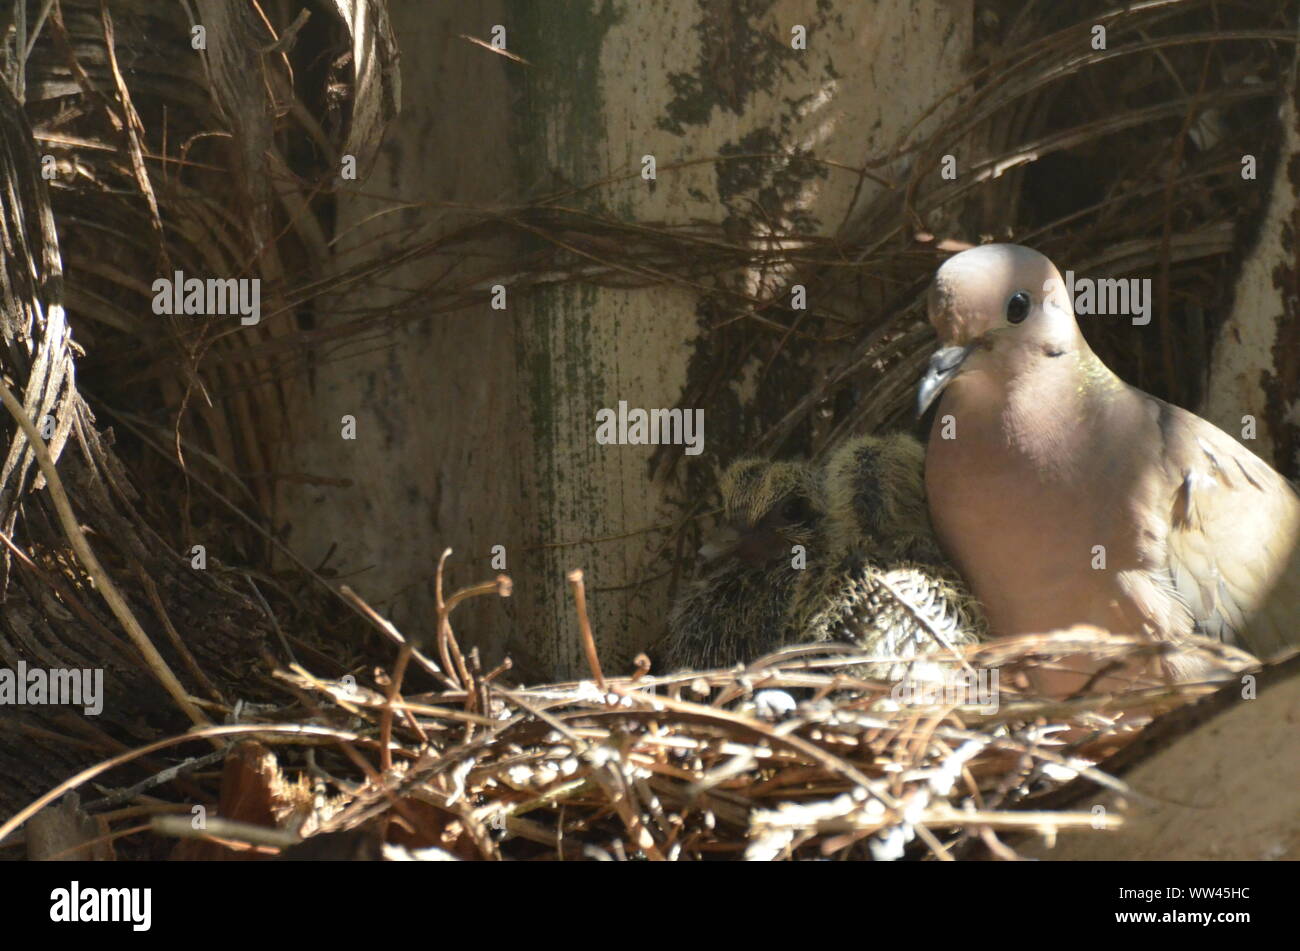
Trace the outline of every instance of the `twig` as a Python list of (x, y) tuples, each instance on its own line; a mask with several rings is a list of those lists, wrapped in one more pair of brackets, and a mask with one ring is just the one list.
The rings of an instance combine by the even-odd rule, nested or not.
[(258, 738), (275, 735), (310, 736), (340, 741), (360, 741), (361, 737), (352, 732), (308, 724), (256, 724), (250, 725), (208, 726), (197, 728), (188, 733), (158, 740), (88, 767), (54, 787), (0, 825), (0, 845), (16, 829), (47, 805), (94, 778), (115, 768), (162, 749), (199, 739), (213, 741), (221, 737), (247, 737)]
[(607, 685), (602, 671), (596, 646), (587, 611), (586, 604), (584, 577), (581, 569), (573, 569), (567, 577), (573, 592), (586, 659), (595, 679), (598, 688), (602, 694), (607, 693)]
[[(336, 592), (378, 630), (391, 640), (394, 644), (400, 647), (406, 644), (407, 640), (390, 621), (380, 615), (347, 585), (340, 585)], [(455, 690), (460, 689), (458, 683), (441, 668), (426, 658), (425, 669), (450, 689)]]
[(526, 59), (502, 48), (497, 47), (481, 39), (462, 33), (458, 37), (476, 45), (477, 45), (494, 53), (526, 66), (534, 65)]
[(156, 815), (151, 818), (150, 827), (154, 833), (170, 837), (210, 841), (214, 839), (230, 840), (256, 846), (264, 846), (276, 849), (286, 848), (300, 843), (303, 839), (296, 833), (282, 829), (214, 816), (206, 817), (203, 828), (194, 828), (192, 816), (186, 815)]
[(296, 663), (297, 659), (282, 630), (274, 613), (249, 572), (245, 571), (244, 576), (272, 626), (290, 663)]
[(198, 683), (217, 704), (228, 703), (217, 687), (207, 676), (172, 622), (160, 595), (156, 584), (141, 564), (135, 563), (135, 572), (143, 587), (146, 595), (174, 648), (187, 668)]
[(193, 723), (202, 726), (210, 725), (210, 721), (190, 699), (187, 692), (150, 640), (116, 586), (97, 558), (78, 523), (54, 463), (40, 434), (6, 384), (0, 379), (0, 399), (23, 431), (35, 454), (40, 470), (44, 476), (62, 528), (78, 557), (115, 616), (122, 625), (158, 680)]
[(438, 652), (444, 668), (450, 676), (457, 680), (456, 687), (464, 690), (471, 699), (474, 693), (469, 674), (449, 622), (450, 611), (443, 597), (443, 582), (445, 562), (452, 553), (452, 548), (446, 548), (439, 558), (435, 576), (435, 603), (437, 615), (437, 630), (436, 635)]

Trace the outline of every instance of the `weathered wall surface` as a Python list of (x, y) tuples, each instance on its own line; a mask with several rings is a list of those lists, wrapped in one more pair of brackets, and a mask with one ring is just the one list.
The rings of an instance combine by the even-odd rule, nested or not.
[(1292, 95), (1285, 98), (1280, 118), (1283, 135), (1282, 152), (1271, 183), (1260, 179), (1259, 188), (1271, 187), (1270, 202), (1256, 242), (1244, 260), (1234, 291), (1234, 305), (1230, 317), (1221, 327), (1214, 346), (1209, 387), (1202, 414), (1229, 432), (1241, 437), (1244, 414), (1257, 420), (1256, 440), (1250, 448), (1291, 475), (1300, 472), (1300, 245), (1300, 215), (1295, 198), (1300, 187), (1300, 168), (1295, 157), (1300, 151), (1300, 110), (1296, 109), (1300, 89), (1292, 72)]
[[(523, 98), (519, 154), (526, 170), (553, 189), (614, 179), (608, 186), (566, 200), (643, 222), (795, 222), (820, 234), (834, 233), (849, 212), (859, 178), (834, 170), (802, 175), (779, 157), (801, 147), (828, 161), (855, 167), (893, 145), (900, 132), (957, 80), (970, 33), (969, 4), (753, 2), (652, 4), (567, 2), (510, 4), (521, 51), (536, 66), (517, 75)], [(667, 606), (665, 539), (679, 511), (666, 503), (675, 488), (665, 480), (651, 480), (652, 446), (601, 446), (594, 440), (596, 410), (626, 401), (631, 407), (674, 407), (680, 401), (700, 324), (694, 294), (670, 287), (628, 291), (585, 287), (546, 293), (523, 302), (516, 317), (528, 436), (523, 468), (531, 544), (548, 545), (530, 562), (518, 609), (531, 641), (557, 670), (574, 674), (584, 669), (563, 572), (578, 565), (586, 569), (595, 628), (607, 655), (622, 664), (661, 632)], [(737, 393), (731, 407), (704, 406), (706, 439), (717, 438), (730, 423), (715, 410), (734, 414), (750, 394)], [(774, 154), (756, 181), (745, 177), (752, 164), (710, 161), (714, 156)], [(653, 155), (659, 168), (653, 183), (640, 177), (643, 155)], [(780, 275), (753, 276), (752, 289), (780, 287)], [(807, 28), (807, 50), (792, 49), (792, 27)], [(868, 201), (875, 187), (867, 183), (858, 200)]]
[[(315, 365), (286, 468), (353, 483), (284, 486), (280, 521), (292, 524), (291, 543), (313, 564), (337, 543), (330, 565), (375, 603), (386, 604), (403, 628), (416, 631), (430, 622), (432, 566), (441, 547), (453, 546), (456, 584), (491, 575), (490, 546), (504, 544), (517, 595), (508, 606), (486, 602), (471, 609), (458, 626), (493, 659), (507, 646), (540, 673), (571, 674), (584, 671), (565, 571), (586, 569), (593, 624), (608, 664), (618, 669), (663, 630), (669, 574), (664, 542), (681, 510), (671, 503), (689, 458), (679, 458), (669, 477), (651, 475), (652, 446), (597, 444), (595, 414), (602, 407), (678, 407), (701, 330), (695, 292), (667, 286), (631, 290), (569, 285), (531, 295), (507, 293), (506, 311), (481, 308), (404, 325), (380, 340), (352, 341)], [(448, 4), (393, 4), (393, 21), (402, 52), (403, 108), (369, 180), (360, 188), (415, 201), (503, 204), (605, 182), (556, 201), (629, 221), (753, 226), (764, 219), (830, 236), (880, 188), (848, 170), (893, 146), (902, 130), (956, 82), (970, 42), (970, 4), (772, 2), (768, 0), (659, 4), (614, 0)], [(368, 220), (383, 204), (358, 195), (340, 201), (344, 248), (395, 248), (457, 218), (434, 204)], [(704, 409), (706, 440), (736, 433), (752, 389)], [(508, 50), (529, 60), (523, 66), (457, 37), (461, 33), (488, 41), (495, 25), (504, 25)], [(782, 274), (736, 276), (756, 292), (782, 294)], [(398, 285), (414, 287), (432, 277), (427, 259), (395, 276)], [(339, 418), (356, 413), (361, 428), (356, 443), (339, 440)], [(822, 161), (813, 173), (784, 158), (807, 149)], [(640, 176), (646, 154), (658, 163), (655, 181)], [(794, 26), (806, 27), (806, 49), (792, 49)], [(513, 249), (506, 241), (489, 249), (508, 261)], [(347, 319), (347, 299), (325, 322)], [(383, 290), (370, 290), (364, 304), (383, 303)]]
[[(323, 350), (299, 396), (301, 402), (286, 449), (294, 461), (285, 469), (352, 482), (350, 487), (328, 484), (282, 486), (280, 521), (292, 525), (289, 542), (313, 566), (337, 543), (328, 565), (372, 603), (386, 607), (405, 632), (432, 633), (433, 575), (440, 550), (453, 547), (451, 581), (462, 585), (491, 576), (489, 546), (510, 543), (522, 520), (517, 505), (517, 410), (511, 318), (483, 304), (460, 312), (435, 314)], [(359, 169), (359, 181), (344, 186), (339, 202), (340, 263), (398, 252), (465, 223), (465, 216), (450, 204), (493, 204), (517, 190), (507, 137), (509, 92), (501, 58), (458, 37), (483, 34), (483, 23), (502, 20), (499, 3), (431, 4), (401, 2), (390, 5), (399, 44), (404, 95), (400, 117), (390, 127), (373, 169)], [(440, 279), (454, 282), (459, 271), (454, 259), (421, 257), (384, 278), (382, 285), (336, 301), (336, 311), (319, 315), (322, 327), (353, 319), (350, 308), (397, 305), (408, 291)], [(497, 599), (478, 599), (457, 613), (468, 626), (503, 632), (503, 607)], [(357, 440), (342, 441), (340, 418), (345, 414), (357, 416)], [(508, 257), (514, 242), (500, 241), (476, 250)], [(392, 198), (416, 204), (394, 213)]]

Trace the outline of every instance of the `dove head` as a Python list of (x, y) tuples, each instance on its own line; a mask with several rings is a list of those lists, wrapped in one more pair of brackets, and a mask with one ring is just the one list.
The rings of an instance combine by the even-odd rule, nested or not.
[(816, 469), (804, 462), (777, 462), (761, 459), (745, 459), (732, 464), (722, 475), (720, 482), (724, 513), (721, 526), (699, 551), (706, 563), (734, 558), (754, 567), (789, 560), (792, 546), (798, 544), (808, 546), (820, 529), (825, 507)]
[(875, 562), (887, 564), (905, 560), (930, 560), (937, 556), (924, 493), (923, 473), (925, 448), (909, 435), (898, 433), (885, 436), (865, 436), (850, 440), (834, 452), (825, 465), (825, 481), (833, 547), (838, 553), (855, 549)]
[(1079, 330), (1061, 274), (1047, 257), (1029, 248), (1008, 244), (989, 244), (956, 254), (940, 267), (928, 296), (929, 318), (937, 333), (942, 347), (932, 357), (918, 392), (918, 411), (923, 414), (949, 384), (960, 374), (982, 370), (1004, 380), (1042, 365), (1042, 361), (1089, 349)]

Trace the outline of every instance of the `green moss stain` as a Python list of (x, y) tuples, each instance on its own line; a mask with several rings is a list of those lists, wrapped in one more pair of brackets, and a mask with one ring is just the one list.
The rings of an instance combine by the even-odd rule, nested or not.
[[(608, 31), (622, 19), (615, 2), (586, 0), (511, 0), (505, 5), (510, 17), (510, 48), (535, 65), (509, 71), (515, 91), (515, 129), (520, 178), (538, 193), (592, 181), (604, 174), (600, 159), (606, 138), (603, 90), (600, 72), (601, 53)], [(591, 192), (586, 200), (595, 201), (597, 192)]]
[(677, 135), (685, 134), (686, 126), (707, 124), (715, 108), (741, 116), (753, 91), (768, 88), (805, 54), (791, 49), (789, 42), (769, 30), (769, 16), (777, 0), (697, 0), (700, 13), (693, 30), (699, 38), (700, 61), (696, 71), (670, 73), (668, 79), (673, 95), (658, 123), (660, 127)]
[[(595, 525), (604, 514), (597, 505), (582, 505), (583, 498), (601, 499), (598, 468), (579, 464), (586, 445), (594, 446), (595, 412), (611, 394), (608, 316), (597, 312), (603, 293), (591, 286), (565, 285), (528, 294), (515, 305), (517, 354), (527, 406), (521, 407), (532, 435), (531, 483), (536, 495), (527, 500), (529, 544), (569, 541), (587, 524)], [(526, 200), (593, 182), (607, 174), (608, 135), (600, 61), (607, 34), (622, 16), (613, 0), (508, 0), (506, 4), (509, 48), (534, 65), (509, 70), (514, 100), (513, 142)], [(539, 614), (534, 620), (537, 653), (559, 671), (571, 669), (576, 658), (568, 624), (556, 631), (556, 619), (566, 618), (570, 609), (562, 573), (583, 550), (550, 549), (529, 560)], [(564, 201), (598, 211), (602, 195), (595, 189)], [(525, 256), (548, 253), (551, 245), (536, 238), (524, 237), (521, 250)]]
[[(791, 149), (786, 145), (794, 136), (788, 111), (781, 118), (778, 128), (760, 128), (748, 133), (735, 142), (721, 145), (719, 154), (736, 157), (717, 164), (717, 185), (719, 198), (727, 210), (726, 223), (737, 233), (748, 233), (749, 227), (761, 225), (764, 220), (784, 220), (793, 231), (814, 234), (820, 226), (819, 218), (800, 208), (798, 200), (805, 192), (810, 181), (828, 178), (828, 172), (825, 166), (811, 160), (810, 153), (800, 148)], [(764, 211), (762, 217), (756, 214), (755, 203)]]

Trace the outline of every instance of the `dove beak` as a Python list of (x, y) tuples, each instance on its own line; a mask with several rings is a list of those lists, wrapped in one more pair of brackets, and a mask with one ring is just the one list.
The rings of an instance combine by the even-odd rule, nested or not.
[(921, 417), (938, 398), (946, 387), (959, 372), (962, 365), (974, 347), (968, 345), (964, 347), (950, 346), (942, 348), (934, 353), (930, 359), (927, 370), (918, 387), (917, 396), (917, 418)]

